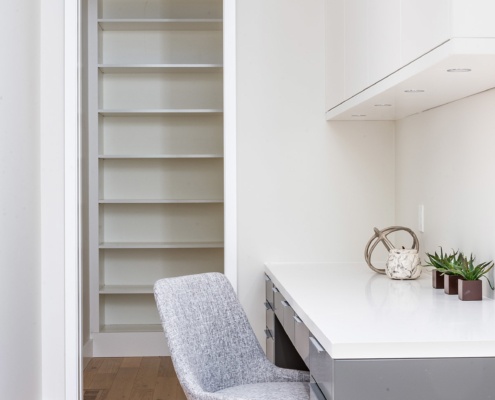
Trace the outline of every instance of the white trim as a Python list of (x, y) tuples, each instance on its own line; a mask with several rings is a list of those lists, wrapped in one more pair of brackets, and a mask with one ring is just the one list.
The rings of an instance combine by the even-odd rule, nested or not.
[(237, 291), (237, 173), (237, 165), (236, 156), (237, 152), (236, 139), (237, 128), (236, 121), (236, 0), (224, 0), (224, 6), (223, 10), (224, 24), (223, 42), (224, 50), (224, 188), (225, 196), (224, 200), (225, 226), (224, 232), (225, 252), (225, 274), (229, 279), (233, 286)]
[(64, 179), (65, 189), (65, 249), (65, 366), (65, 399), (80, 399), (82, 391), (81, 386), (82, 381), (81, 370), (81, 327), (79, 263), (79, 172), (78, 164), (79, 138), (79, 51), (80, 47), (79, 38), (79, 25), (78, 0), (65, 0), (65, 47), (64, 66), (65, 78), (64, 82), (65, 108), (65, 175)]
[[(79, 57), (80, 45), (79, 18), (80, 0), (65, 0), (65, 203), (65, 312), (66, 368), (65, 385), (66, 399), (80, 399), (82, 392), (82, 374), (81, 361), (82, 357), (81, 336), (81, 304), (79, 248), (79, 173), (78, 165), (79, 137)], [(237, 289), (237, 192), (236, 181), (237, 177), (236, 162), (236, 0), (224, 0), (224, 97), (225, 205), (225, 273)]]

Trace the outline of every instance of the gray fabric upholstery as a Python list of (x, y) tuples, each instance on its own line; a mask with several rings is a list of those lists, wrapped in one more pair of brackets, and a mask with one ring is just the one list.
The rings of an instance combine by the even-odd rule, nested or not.
[(278, 399), (275, 394), (270, 395), (271, 389), (288, 394), (283, 395), (284, 400), (298, 400), (309, 399), (307, 383), (309, 376), (306, 372), (278, 368), (268, 361), (229, 282), (224, 275), (217, 273), (207, 273), (159, 280), (155, 283), (154, 290), (156, 301), (173, 362), (177, 375), (186, 395), (189, 400)]

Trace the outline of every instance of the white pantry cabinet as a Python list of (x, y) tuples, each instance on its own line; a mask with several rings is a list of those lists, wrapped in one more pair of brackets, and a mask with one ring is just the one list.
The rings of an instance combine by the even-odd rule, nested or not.
[(344, 79), (345, 85), (345, 96), (346, 98), (368, 86), (369, 80), (368, 68), (363, 68), (367, 63), (367, 47), (368, 43), (367, 36), (367, 18), (368, 16), (366, 4), (361, 0), (345, 0), (345, 7), (345, 71), (346, 71)]
[(487, 0), (477, 0), (469, 2), (458, 0), (441, 0), (433, 2), (425, 0), (351, 0), (326, 0), (326, 119), (349, 120), (394, 120), (474, 94), (494, 86), (494, 74), (490, 73), (495, 65), (495, 26), (489, 18), (495, 13), (495, 4)]
[[(400, 40), (395, 48), (400, 54), (400, 66), (403, 66), (420, 57), (448, 40), (452, 37), (451, 24), (452, 0), (401, 0), (399, 14), (400, 28), (399, 33)], [(397, 69), (389, 69), (389, 73)]]
[(88, 118), (90, 297), (90, 321), (94, 356), (118, 356), (159, 355), (167, 352), (152, 289), (155, 281), (165, 277), (224, 270), (223, 143), (223, 0), (90, 0), (88, 23)]

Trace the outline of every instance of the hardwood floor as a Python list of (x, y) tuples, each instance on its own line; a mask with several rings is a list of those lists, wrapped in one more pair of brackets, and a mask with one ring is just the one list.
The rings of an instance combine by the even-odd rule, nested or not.
[(84, 395), (83, 400), (187, 400), (176, 376), (170, 357), (127, 357), (125, 358), (95, 358), (91, 359), (84, 371), (83, 381)]

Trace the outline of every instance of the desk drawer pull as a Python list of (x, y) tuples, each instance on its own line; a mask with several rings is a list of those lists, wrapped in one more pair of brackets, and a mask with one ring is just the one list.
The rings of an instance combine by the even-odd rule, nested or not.
[(281, 302), (282, 306), (286, 307), (290, 307), (290, 305), (286, 300), (282, 300)]
[(304, 322), (296, 315), (293, 316), (293, 317), (296, 322), (300, 324)]
[(277, 293), (280, 291), (275, 287), (273, 287), (272, 290), (273, 292)]
[(272, 339), (273, 337), (269, 329), (265, 329), (266, 340), (267, 339)]
[(309, 339), (310, 341), (313, 345), (317, 351), (318, 353), (322, 353), (326, 351), (325, 350), (318, 341), (314, 338), (310, 336)]
[(272, 310), (272, 308), (268, 301), (267, 300), (264, 304), (267, 311)]

